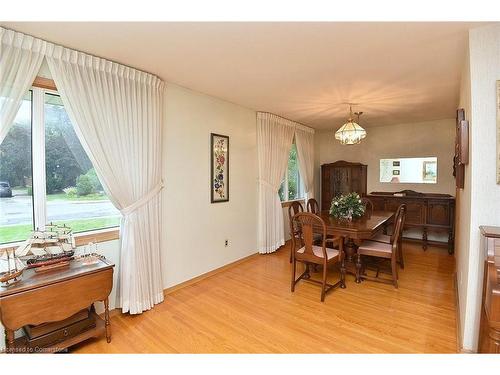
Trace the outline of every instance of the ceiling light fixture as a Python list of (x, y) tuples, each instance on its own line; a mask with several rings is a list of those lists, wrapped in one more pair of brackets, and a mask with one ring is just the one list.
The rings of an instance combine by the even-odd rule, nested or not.
[(352, 145), (361, 143), (361, 140), (365, 138), (367, 134), (366, 130), (359, 125), (359, 116), (364, 112), (356, 112), (353, 114), (357, 115), (357, 122), (354, 122), (353, 117), (352, 106), (350, 103), (350, 113), (349, 118), (346, 123), (339, 128), (335, 133), (335, 139), (339, 140), (342, 145)]

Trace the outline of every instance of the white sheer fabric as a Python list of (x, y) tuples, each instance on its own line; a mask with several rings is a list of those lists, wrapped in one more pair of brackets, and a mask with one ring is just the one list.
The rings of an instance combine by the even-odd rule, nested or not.
[(299, 168), (307, 198), (313, 198), (314, 194), (314, 131), (311, 129), (304, 129), (304, 127), (297, 127), (295, 134), (295, 141), (297, 149)]
[(284, 230), (283, 213), (279, 196), (278, 191), (286, 169), (289, 153), (293, 140), (295, 129), (294, 123), (273, 114), (259, 112), (257, 115), (257, 141), (259, 176), (259, 202), (258, 225), (258, 249), (260, 253), (271, 253), (284, 244)]
[(42, 40), (10, 30), (0, 28), (0, 144), (2, 143), (10, 128), (20, 107), (22, 99), (32, 84), (39, 70), (43, 60), (47, 43)]
[(161, 177), (161, 138), (164, 84), (153, 75), (102, 59), (58, 46), (52, 46), (46, 60), (63, 102), (77, 134), (96, 170), (111, 201), (122, 212), (120, 253), (119, 302), (123, 311), (135, 314), (149, 309), (163, 300), (163, 291), (160, 255), (160, 230), (161, 212), (160, 191), (162, 186)]

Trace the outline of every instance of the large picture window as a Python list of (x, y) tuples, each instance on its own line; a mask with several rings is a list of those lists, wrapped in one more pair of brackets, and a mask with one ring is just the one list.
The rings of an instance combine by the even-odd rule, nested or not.
[(75, 233), (119, 226), (120, 215), (105, 193), (93, 166), (78, 139), (60, 98), (56, 91), (33, 88), (25, 99), (14, 124), (0, 148), (0, 183), (8, 185), (12, 188), (12, 196), (5, 194), (0, 199), (0, 243), (24, 240), (32, 230), (50, 222), (65, 224), (71, 227)]
[(300, 199), (304, 198), (304, 190), (303, 185), (299, 171), (298, 158), (297, 153), (297, 149), (294, 141), (290, 150), (287, 167), (284, 178), (281, 185), (279, 190), (279, 194), (281, 201), (288, 201)]

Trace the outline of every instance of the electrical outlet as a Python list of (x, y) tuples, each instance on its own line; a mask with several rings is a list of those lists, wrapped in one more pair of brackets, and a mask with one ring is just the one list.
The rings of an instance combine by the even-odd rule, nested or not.
[(228, 247), (229, 245), (229, 241), (227, 238), (225, 241), (225, 247)]

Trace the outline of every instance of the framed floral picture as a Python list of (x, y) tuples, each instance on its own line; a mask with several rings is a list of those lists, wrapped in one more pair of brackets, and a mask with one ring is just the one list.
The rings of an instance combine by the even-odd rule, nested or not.
[(211, 203), (225, 202), (229, 201), (229, 137), (227, 136), (211, 133), (211, 180), (210, 184), (211, 194)]

